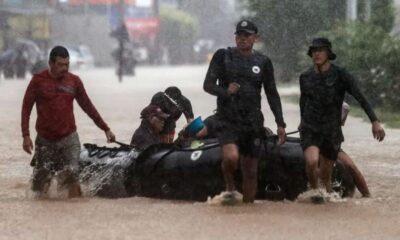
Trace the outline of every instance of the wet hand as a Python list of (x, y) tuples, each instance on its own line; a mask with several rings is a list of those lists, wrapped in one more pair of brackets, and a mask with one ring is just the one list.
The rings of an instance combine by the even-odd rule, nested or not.
[(378, 140), (379, 142), (384, 140), (385, 134), (385, 132), (381, 125), (378, 121), (374, 121), (372, 124), (372, 131), (374, 139)]
[(284, 128), (282, 127), (278, 127), (277, 131), (278, 139), (278, 143), (279, 145), (283, 144), (286, 140), (286, 133)]
[(30, 137), (29, 136), (25, 136), (23, 139), (23, 150), (29, 154), (32, 154), (33, 147), (33, 143)]
[(108, 144), (109, 143), (114, 142), (116, 138), (114, 134), (114, 133), (111, 132), (111, 130), (109, 130), (105, 131), (105, 132)]
[(235, 82), (231, 82), (233, 83), (230, 83), (228, 87), (228, 91), (229, 95), (231, 95), (235, 94), (239, 91), (240, 87), (241, 86), (237, 83)]

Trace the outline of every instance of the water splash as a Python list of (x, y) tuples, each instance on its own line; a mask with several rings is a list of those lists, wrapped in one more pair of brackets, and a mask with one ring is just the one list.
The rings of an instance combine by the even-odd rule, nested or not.
[[(220, 194), (213, 197), (212, 198), (209, 196), (206, 202), (209, 205), (217, 206), (228, 205), (235, 205), (239, 204), (243, 202), (243, 195), (237, 191), (232, 191), (234, 192), (221, 192)], [(228, 194), (232, 194), (232, 198), (230, 202), (232, 204), (226, 204), (226, 197), (224, 197)]]
[[(55, 200), (59, 199), (59, 200), (68, 198), (68, 189), (60, 187), (58, 183), (57, 173), (55, 176), (53, 176), (50, 182), (45, 188), (46, 190), (42, 192), (35, 192), (33, 191), (29, 188), (26, 190), (25, 195), (27, 199), (36, 199), (40, 200), (49, 199), (55, 199)], [(30, 185), (32, 181), (31, 179), (30, 183)]]
[(313, 202), (312, 198), (317, 196), (321, 198), (321, 203), (327, 202), (336, 203), (340, 203), (347, 202), (347, 198), (341, 198), (338, 192), (327, 193), (325, 189), (312, 189), (307, 191), (300, 194), (297, 199), (297, 202), (307, 203), (311, 203)]

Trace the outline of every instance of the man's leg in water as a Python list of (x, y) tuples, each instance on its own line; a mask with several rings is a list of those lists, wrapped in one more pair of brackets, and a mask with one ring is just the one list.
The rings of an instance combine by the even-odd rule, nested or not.
[(355, 182), (357, 189), (359, 190), (363, 197), (370, 197), (371, 195), (364, 177), (350, 157), (343, 151), (339, 151), (338, 158), (342, 161), (345, 166), (350, 172)]
[(74, 133), (62, 140), (59, 144), (61, 148), (61, 152), (63, 160), (65, 165), (63, 169), (59, 173), (58, 180), (59, 188), (61, 189), (65, 188), (68, 189), (68, 197), (70, 198), (81, 197), (82, 194), (79, 181), (79, 165), (80, 147), (80, 143), (79, 138), (77, 133)]
[(332, 184), (331, 182), (332, 172), (335, 161), (327, 158), (322, 155), (320, 157), (320, 178), (322, 183), (325, 187), (327, 192), (332, 192)]
[(316, 146), (309, 146), (304, 150), (304, 154), (306, 165), (306, 173), (309, 181), (312, 188), (315, 189), (319, 188), (318, 177), (319, 152), (320, 152), (319, 148)]
[(35, 142), (34, 166), (32, 178), (32, 185), (31, 187), (33, 192), (39, 197), (46, 197), (50, 186), (51, 180), (54, 175), (54, 159), (57, 159), (57, 152), (53, 144), (49, 143), (43, 139), (38, 135)]
[(222, 146), (223, 161), (222, 162), (222, 171), (224, 176), (226, 191), (230, 192), (235, 190), (234, 175), (238, 165), (239, 157), (239, 152), (238, 147), (236, 144), (230, 143), (231, 144), (226, 144)]
[(250, 156), (246, 156), (242, 158), (241, 165), (242, 173), (243, 181), (242, 179), (243, 198), (243, 202), (248, 203), (253, 203), (254, 201), (257, 190), (257, 166), (258, 162), (256, 158)]

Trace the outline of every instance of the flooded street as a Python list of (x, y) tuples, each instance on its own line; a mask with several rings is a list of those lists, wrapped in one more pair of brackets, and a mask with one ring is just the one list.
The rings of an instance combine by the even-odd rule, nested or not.
[[(61, 199), (47, 200), (34, 200), (29, 195), (29, 180), (32, 170), (29, 164), (31, 156), (23, 152), (20, 125), (20, 114), (23, 95), (29, 80), (8, 80), (0, 79), (0, 239), (63, 239), (169, 239), (173, 240), (222, 239), (236, 240), (251, 239), (399, 239), (400, 231), (400, 129), (386, 129), (387, 138), (381, 144), (373, 140), (370, 124), (357, 118), (349, 117), (344, 128), (345, 142), (342, 147), (353, 159), (364, 174), (372, 194), (372, 198), (362, 199), (357, 191), (355, 197), (344, 202), (316, 205), (306, 202), (282, 202), (258, 201), (253, 205), (242, 205), (234, 207), (211, 206), (203, 203), (161, 200), (135, 197), (122, 199), (106, 199), (91, 197), (68, 200)], [(194, 114), (206, 118), (216, 107), (215, 97), (205, 93), (202, 88), (207, 66), (186, 66), (181, 67), (138, 67), (136, 77), (125, 77), (122, 83), (119, 83), (113, 69), (100, 69), (78, 72), (92, 101), (117, 137), (117, 141), (128, 143), (134, 131), (140, 124), (139, 113), (144, 106), (148, 105), (153, 94), (172, 85), (177, 85), (192, 102)], [(106, 145), (105, 135), (76, 104), (75, 115), (81, 143), (95, 143), (99, 145)], [(287, 133), (296, 130), (299, 122), (299, 107), (295, 104), (283, 102), (284, 117), (287, 123)], [(275, 130), (276, 126), (264, 94), (262, 105), (265, 113), (266, 125)], [(33, 140), (35, 136), (34, 121), (37, 117), (35, 108), (31, 117), (30, 128)], [(292, 89), (277, 89), (283, 95), (290, 94)], [(183, 116), (178, 123), (178, 129), (184, 125)]]

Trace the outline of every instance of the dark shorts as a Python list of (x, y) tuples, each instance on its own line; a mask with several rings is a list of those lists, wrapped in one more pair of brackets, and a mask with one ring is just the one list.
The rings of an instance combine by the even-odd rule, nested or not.
[(341, 148), (341, 141), (336, 140), (322, 134), (311, 131), (302, 131), (301, 134), (301, 145), (303, 149), (304, 150), (311, 146), (315, 146), (319, 148), (320, 152), (320, 154), (324, 156), (326, 158), (331, 160), (336, 161), (337, 159), (338, 154)]
[(56, 141), (50, 141), (38, 136), (35, 141), (35, 152), (31, 164), (34, 167), (32, 179), (32, 190), (38, 192), (46, 192), (52, 178), (56, 175), (57, 177), (58, 186), (66, 188), (72, 184), (79, 182), (78, 174), (80, 149), (80, 143), (78, 134), (75, 132), (68, 136)]
[(262, 141), (262, 134), (264, 130), (263, 128), (256, 129), (252, 128), (228, 124), (224, 124), (218, 136), (221, 145), (231, 144), (235, 144), (239, 147), (239, 151), (241, 155), (256, 157), (260, 154), (259, 153)]

